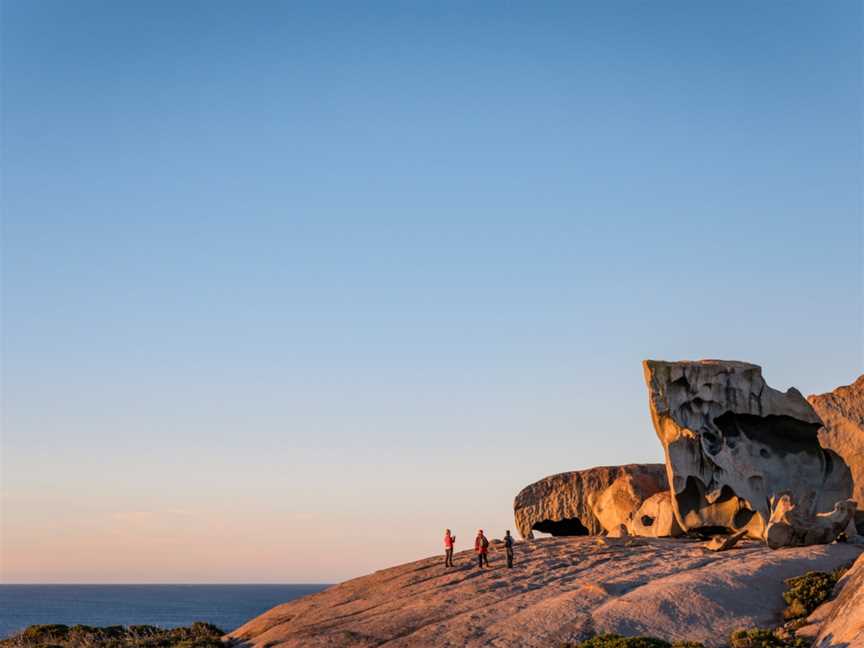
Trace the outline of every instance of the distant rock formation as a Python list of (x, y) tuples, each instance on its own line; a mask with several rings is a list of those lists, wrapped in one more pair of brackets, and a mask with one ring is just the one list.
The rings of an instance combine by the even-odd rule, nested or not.
[(850, 467), (854, 484), (852, 498), (857, 504), (856, 523), (860, 534), (864, 535), (864, 374), (851, 385), (840, 387), (829, 393), (818, 395), (811, 395), (807, 399), (823, 422), (824, 428), (819, 431), (819, 440), (822, 446), (837, 452)]
[[(637, 464), (596, 468), (552, 475), (524, 488), (513, 502), (516, 525), (523, 538), (532, 538), (534, 530), (558, 536), (607, 534), (611, 536), (674, 537), (689, 531), (705, 535), (745, 533), (749, 537), (766, 541), (772, 548), (827, 543), (842, 535), (851, 538), (864, 531), (864, 375), (854, 385), (809, 398), (813, 406), (793, 387), (784, 393), (766, 385), (759, 366), (743, 362), (712, 360), (673, 362), (647, 360), (643, 364), (652, 421), (665, 453), (666, 464)], [(852, 499), (853, 487), (858, 502), (856, 534), (856, 508)]]
[[(523, 538), (532, 538), (534, 530), (558, 536), (593, 535), (613, 532), (618, 533), (622, 524), (629, 533), (636, 514), (649, 498), (668, 490), (665, 467), (661, 464), (632, 464), (621, 466), (599, 467), (586, 470), (555, 474), (525, 487), (514, 499), (514, 512), (517, 529)], [(655, 521), (668, 522), (661, 517), (659, 501), (654, 500), (650, 508), (645, 510), (640, 517), (640, 529), (645, 528), (645, 535), (672, 535), (668, 533), (649, 532)]]
[[(785, 546), (813, 542), (829, 542), (835, 538), (821, 527), (828, 519), (817, 515), (831, 512), (830, 527), (846, 528), (853, 513), (847, 502), (853, 487), (849, 468), (838, 454), (819, 445), (818, 433), (823, 423), (802, 395), (792, 387), (785, 393), (770, 388), (763, 379), (760, 366), (741, 362), (712, 360), (673, 362), (647, 360), (643, 364), (652, 421), (665, 451), (666, 466), (671, 484), (672, 503), (678, 523), (684, 530), (707, 532), (718, 531), (733, 532), (746, 529), (749, 537), (761, 539), (772, 537), (772, 546)], [(773, 532), (768, 528), (773, 522), (783, 526)], [(810, 526), (818, 519), (819, 531)], [(771, 508), (782, 505), (782, 512)]]

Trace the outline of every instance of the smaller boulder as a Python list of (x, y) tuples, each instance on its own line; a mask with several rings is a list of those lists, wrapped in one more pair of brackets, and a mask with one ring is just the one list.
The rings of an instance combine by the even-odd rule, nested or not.
[(514, 502), (514, 516), (517, 529), (523, 538), (531, 538), (535, 530), (557, 536), (598, 535), (616, 530), (622, 523), (626, 528), (644, 501), (659, 492), (668, 490), (665, 466), (661, 464), (628, 464), (630, 465), (601, 467), (552, 475), (527, 486), (518, 493)]
[(644, 537), (678, 537), (684, 533), (676, 520), (670, 492), (666, 490), (655, 494), (644, 501), (630, 521), (629, 530), (632, 535)]
[(705, 548), (711, 551), (724, 551), (732, 548), (743, 538), (747, 535), (747, 529), (743, 529), (727, 536), (720, 535), (714, 536), (705, 544)]
[(796, 506), (790, 495), (787, 493), (772, 499), (772, 513), (765, 534), (765, 539), (769, 547), (773, 549), (789, 547), (831, 543), (847, 530), (854, 518), (857, 504), (852, 500), (838, 501), (831, 512), (825, 513), (810, 514), (802, 507)]

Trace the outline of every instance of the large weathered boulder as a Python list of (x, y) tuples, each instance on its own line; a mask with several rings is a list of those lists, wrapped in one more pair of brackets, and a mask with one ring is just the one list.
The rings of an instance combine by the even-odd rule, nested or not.
[(616, 530), (622, 525), (628, 527), (634, 515), (646, 499), (657, 493), (668, 489), (665, 467), (661, 464), (631, 464), (622, 466), (599, 467), (549, 476), (524, 488), (515, 498), (514, 509), (516, 527), (523, 538), (533, 537), (534, 530), (558, 536), (595, 535)]
[(771, 503), (785, 494), (797, 509), (796, 520), (835, 510), (836, 503), (846, 501), (851, 494), (852, 480), (849, 468), (839, 455), (819, 445), (818, 435), (822, 422), (802, 395), (792, 387), (785, 393), (770, 388), (763, 379), (760, 366), (741, 362), (712, 360), (673, 362), (647, 360), (643, 364), (652, 421), (665, 452), (673, 506), (678, 523), (685, 531), (730, 532), (746, 529), (749, 537), (764, 539), (772, 511)]
[(856, 523), (860, 534), (864, 534), (864, 374), (851, 385), (839, 387), (833, 391), (825, 394), (808, 396), (808, 400), (825, 425), (819, 432), (819, 440), (822, 446), (836, 452), (849, 465), (854, 483), (852, 497), (857, 503)]

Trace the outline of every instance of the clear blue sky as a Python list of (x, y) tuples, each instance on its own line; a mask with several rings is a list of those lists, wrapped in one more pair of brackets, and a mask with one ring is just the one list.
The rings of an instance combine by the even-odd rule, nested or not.
[(762, 364), (770, 385), (817, 393), (851, 381), (864, 370), (862, 335), (862, 5), (858, 2), (575, 2), (547, 3), (2, 1), (2, 404), (3, 578), (9, 581), (328, 581), (435, 552), (445, 525), (465, 539), (480, 525), (499, 536), (511, 523), (512, 498), (522, 486), (550, 473), (598, 465), (661, 459), (661, 449), (648, 420), (641, 359), (734, 358)]

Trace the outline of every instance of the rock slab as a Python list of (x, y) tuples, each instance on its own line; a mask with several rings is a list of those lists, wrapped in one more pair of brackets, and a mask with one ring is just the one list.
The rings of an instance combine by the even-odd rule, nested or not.
[(864, 549), (851, 544), (818, 545), (774, 551), (750, 540), (727, 552), (707, 552), (702, 543), (683, 539), (654, 539), (576, 537), (543, 539), (515, 544), (516, 568), (506, 569), (500, 543), (495, 541), (490, 555), (491, 569), (476, 569), (473, 552), (459, 552), (455, 558), (456, 568), (445, 569), (441, 555), (380, 571), (276, 607), (230, 633), (241, 647), (311, 648), (333, 646), (405, 648), (420, 646), (453, 647), (505, 647), (546, 648), (601, 632), (650, 635), (669, 640), (703, 641), (709, 648), (722, 645), (732, 631), (741, 627), (778, 625), (781, 621), (783, 580), (813, 570), (830, 570), (857, 559)]

